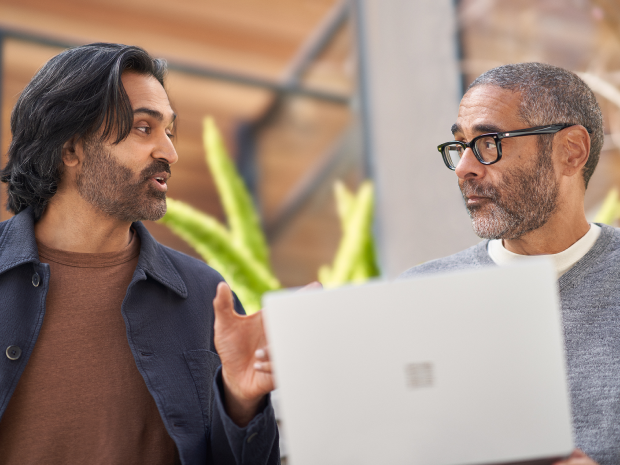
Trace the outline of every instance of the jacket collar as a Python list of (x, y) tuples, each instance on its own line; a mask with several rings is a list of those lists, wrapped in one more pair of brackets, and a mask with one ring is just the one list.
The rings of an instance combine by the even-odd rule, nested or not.
[(34, 234), (34, 218), (32, 209), (29, 207), (7, 221), (3, 230), (0, 234), (0, 275), (8, 270), (26, 263), (39, 263), (38, 251)]
[[(4, 229), (0, 234), (0, 274), (25, 263), (39, 263), (39, 257), (34, 232), (34, 217), (32, 209), (28, 207), (7, 221)], [(187, 287), (176, 269), (167, 256), (165, 248), (156, 241), (141, 222), (135, 222), (132, 226), (139, 235), (141, 242), (140, 254), (136, 271), (141, 270), (153, 279), (170, 289), (184, 299), (188, 296)]]
[(173, 291), (183, 298), (187, 298), (188, 294), (187, 288), (177, 270), (169, 259), (166, 252), (166, 248), (157, 242), (141, 222), (136, 222), (131, 225), (134, 228), (141, 240), (140, 255), (137, 268), (142, 270), (151, 277), (160, 283)]

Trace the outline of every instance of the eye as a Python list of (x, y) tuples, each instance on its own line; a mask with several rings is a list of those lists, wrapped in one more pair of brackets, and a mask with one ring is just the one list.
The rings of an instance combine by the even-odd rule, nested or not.
[(174, 134), (170, 133), (166, 133), (169, 139), (174, 140), (175, 136)]
[(147, 135), (151, 133), (151, 128), (148, 126), (145, 125), (141, 126), (137, 126), (136, 129), (147, 134)]

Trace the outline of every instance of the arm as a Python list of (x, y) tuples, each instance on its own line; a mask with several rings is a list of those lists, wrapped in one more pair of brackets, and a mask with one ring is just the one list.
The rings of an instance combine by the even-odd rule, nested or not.
[[(215, 315), (214, 342), (223, 365), (216, 378), (214, 422), (223, 424), (226, 438), (217, 439), (217, 432), (212, 432), (211, 442), (213, 450), (215, 463), (260, 464), (279, 464), (279, 451), (278, 434), (275, 417), (268, 393), (275, 388), (261, 312), (246, 316), (235, 312), (232, 294), (229, 287), (223, 282), (218, 285), (214, 305)], [(322, 287), (320, 283), (316, 282), (305, 287), (305, 289)], [(224, 450), (224, 444), (230, 444), (234, 460), (229, 449)]]
[(263, 328), (261, 312), (248, 316), (240, 315), (235, 311), (232, 293), (226, 283), (219, 283), (214, 301), (215, 318), (214, 341), (223, 366), (218, 371), (214, 385), (215, 396), (210, 440), (214, 463), (259, 464), (279, 464), (278, 434), (275, 417), (268, 394), (275, 386), (270, 370), (257, 370), (254, 365), (258, 362), (256, 351), (267, 346)]
[(262, 407), (246, 426), (241, 427), (234, 422), (226, 412), (222, 373), (221, 368), (217, 371), (214, 383), (214, 398), (209, 442), (210, 458), (209, 463), (216, 465), (222, 464), (253, 465), (280, 465), (279, 437), (274, 412), (268, 395), (266, 396), (265, 403)]

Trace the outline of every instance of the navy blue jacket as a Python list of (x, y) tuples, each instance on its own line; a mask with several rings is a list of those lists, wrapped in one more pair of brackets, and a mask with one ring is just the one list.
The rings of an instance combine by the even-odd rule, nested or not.
[[(223, 409), (220, 362), (213, 343), (214, 312), (212, 304), (216, 288), (222, 277), (204, 263), (159, 244), (140, 222), (134, 226), (141, 240), (139, 260), (121, 308), (127, 331), (127, 338), (138, 369), (155, 401), (168, 432), (176, 444), (183, 464), (279, 464), (278, 430), (270, 401), (245, 429), (236, 426)], [(49, 266), (40, 262), (34, 234), (34, 219), (29, 208), (7, 221), (0, 223), (0, 347), (3, 352), (9, 346), (18, 346), (22, 353), (15, 361), (0, 351), (0, 421), (35, 345), (45, 314), (45, 305), (49, 282)], [(11, 358), (20, 352), (13, 349)]]

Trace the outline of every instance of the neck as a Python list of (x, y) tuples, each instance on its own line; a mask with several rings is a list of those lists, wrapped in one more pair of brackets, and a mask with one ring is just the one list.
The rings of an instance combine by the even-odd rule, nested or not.
[(583, 210), (572, 215), (563, 215), (558, 212), (543, 226), (535, 230), (528, 233), (517, 239), (503, 239), (504, 248), (514, 253), (524, 255), (543, 255), (559, 253), (567, 249), (574, 244), (589, 232), (590, 226), (585, 217)]
[(59, 191), (50, 201), (43, 215), (35, 224), (35, 235), (36, 239), (49, 247), (60, 250), (83, 253), (102, 253), (119, 251), (126, 247), (131, 238), (130, 223), (120, 221), (107, 215), (87, 202), (83, 200), (81, 196), (71, 195)]

